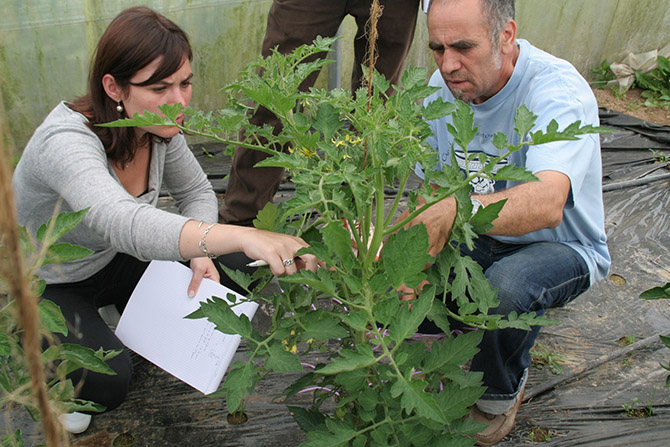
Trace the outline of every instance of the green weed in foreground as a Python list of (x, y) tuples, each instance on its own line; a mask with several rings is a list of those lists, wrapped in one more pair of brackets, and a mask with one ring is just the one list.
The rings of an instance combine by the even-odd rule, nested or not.
[(644, 105), (651, 107), (670, 107), (670, 60), (662, 56), (658, 56), (657, 63), (657, 67), (649, 73), (635, 72), (635, 79), (636, 85), (644, 91), (640, 94), (646, 99)]
[(559, 375), (563, 373), (562, 365), (561, 365), (566, 357), (566, 355), (558, 354), (547, 348), (538, 342), (531, 351), (531, 364), (541, 371), (543, 368), (548, 367), (553, 374)]
[(601, 63), (601, 65), (591, 70), (593, 80), (590, 84), (597, 88), (601, 88), (605, 87), (607, 83), (616, 78), (610, 67), (611, 64), (605, 59)]
[[(8, 278), (5, 272), (11, 272), (11, 268), (4, 265), (0, 280), (0, 409), (12, 401), (24, 406), (34, 420), (38, 420), (40, 416), (38, 405), (32, 398), (30, 373), (20, 338), (23, 330), (18, 323), (16, 302), (7, 291)], [(61, 412), (85, 411), (96, 412), (103, 411), (105, 407), (96, 403), (76, 398), (74, 385), (71, 380), (62, 379), (69, 373), (81, 368), (105, 374), (116, 374), (105, 362), (121, 351), (95, 351), (78, 345), (54, 343), (40, 354), (48, 374), (47, 384), (50, 404)], [(34, 274), (43, 265), (75, 260), (89, 255), (91, 251), (85, 248), (57, 242), (60, 238), (78, 225), (88, 210), (74, 213), (63, 213), (53, 218), (38, 230), (36, 242), (30, 237), (24, 228), (19, 228), (19, 238), (30, 286), (37, 297), (44, 291), (45, 283)], [(39, 316), (45, 336), (48, 340), (53, 340), (53, 334), (67, 334), (68, 328), (59, 307), (49, 300), (41, 299), (38, 305)], [(21, 431), (2, 436), (2, 446), (22, 446)], [(9, 262), (4, 252), (2, 262)]]

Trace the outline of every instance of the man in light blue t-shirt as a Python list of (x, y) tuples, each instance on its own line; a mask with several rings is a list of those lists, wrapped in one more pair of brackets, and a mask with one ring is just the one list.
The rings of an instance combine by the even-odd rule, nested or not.
[[(598, 134), (590, 134), (573, 141), (557, 142), (525, 148), (513, 154), (497, 168), (507, 164), (527, 167), (540, 181), (523, 183), (497, 182), (483, 178), (473, 181), (472, 201), (476, 208), (503, 200), (507, 201), (490, 231), (477, 239), (475, 251), (463, 250), (482, 266), (487, 277), (498, 291), (500, 305), (493, 313), (504, 314), (536, 311), (540, 316), (547, 308), (565, 305), (607, 274), (611, 262), (606, 243), (602, 196), (600, 146)], [(583, 124), (598, 125), (598, 108), (590, 87), (573, 66), (515, 37), (514, 0), (432, 0), (428, 15), (429, 44), (438, 67), (429, 84), (443, 88), (426, 99), (427, 103), (438, 98), (451, 102), (459, 99), (471, 104), (478, 133), (468, 150), (499, 156), (491, 140), (496, 131), (513, 138), (516, 109), (523, 104), (538, 117), (533, 130), (546, 129), (551, 120), (557, 120), (560, 130), (578, 120)], [(471, 413), (474, 418), (489, 425), (478, 437), (478, 445), (494, 445), (509, 433), (522, 400), (530, 354), (539, 330), (537, 326), (533, 331), (513, 330), (487, 331), (470, 369), (483, 372), (486, 391)], [(426, 210), (412, 224), (425, 223), (430, 239), (430, 254), (437, 255), (446, 244), (456, 211), (456, 200), (450, 197)], [(466, 166), (462, 152), (447, 129), (451, 116), (430, 122), (434, 134), (429, 141), (439, 154), (440, 165), (433, 167), (418, 167), (416, 172), (452, 163), (451, 150), (462, 169), (477, 171), (478, 166)]]

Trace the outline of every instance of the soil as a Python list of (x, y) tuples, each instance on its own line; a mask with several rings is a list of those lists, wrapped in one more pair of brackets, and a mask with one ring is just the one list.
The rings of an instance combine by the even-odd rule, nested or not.
[(636, 117), (645, 121), (652, 123), (664, 125), (670, 125), (670, 107), (650, 107), (644, 106), (645, 99), (641, 95), (642, 90), (638, 89), (631, 89), (622, 95), (616, 94), (610, 89), (594, 89), (594, 93), (598, 102), (599, 107), (602, 107)]

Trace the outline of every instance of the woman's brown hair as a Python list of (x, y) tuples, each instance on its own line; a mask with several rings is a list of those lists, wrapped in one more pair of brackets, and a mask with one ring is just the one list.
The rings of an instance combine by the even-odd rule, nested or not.
[(102, 79), (105, 74), (112, 75), (117, 85), (125, 92), (131, 84), (130, 79), (140, 70), (162, 55), (160, 65), (149, 79), (136, 85), (143, 86), (150, 85), (175, 73), (181, 66), (185, 57), (192, 61), (192, 50), (186, 33), (174, 23), (160, 14), (146, 7), (133, 7), (123, 11), (111, 22), (98, 43), (90, 68), (87, 94), (75, 100), (70, 106), (74, 110), (86, 116), (89, 120), (89, 126), (102, 141), (109, 159), (113, 161), (124, 162), (132, 160), (136, 150), (143, 141), (138, 141), (134, 128), (110, 128), (95, 126), (98, 124), (113, 121), (123, 116), (116, 109), (117, 103), (108, 96), (103, 88)]

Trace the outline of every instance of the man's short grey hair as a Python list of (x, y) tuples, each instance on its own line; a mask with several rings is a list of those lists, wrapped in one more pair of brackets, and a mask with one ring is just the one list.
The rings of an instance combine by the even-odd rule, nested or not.
[[(494, 47), (498, 47), (498, 37), (507, 23), (515, 18), (515, 0), (481, 0), (483, 12), (486, 20), (489, 33), (489, 38)], [(430, 0), (428, 7), (428, 13), (435, 2), (448, 1), (446, 0)]]
[(497, 47), (499, 42), (498, 38), (505, 26), (509, 21), (514, 19), (515, 13), (515, 0), (481, 0), (483, 12), (488, 23), (489, 37), (493, 45)]

